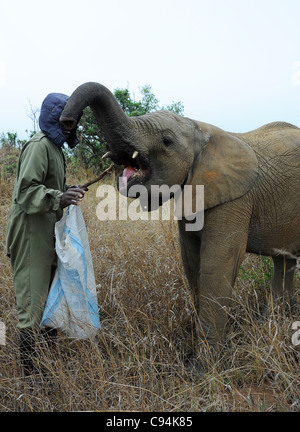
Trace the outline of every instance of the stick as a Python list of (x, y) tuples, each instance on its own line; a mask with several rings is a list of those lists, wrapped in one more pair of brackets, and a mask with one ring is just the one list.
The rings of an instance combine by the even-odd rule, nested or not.
[(105, 170), (96, 178), (95, 179), (88, 182), (83, 185), (80, 186), (81, 189), (85, 189), (89, 187), (91, 185), (101, 180), (107, 173), (111, 171), (114, 164), (112, 164)]

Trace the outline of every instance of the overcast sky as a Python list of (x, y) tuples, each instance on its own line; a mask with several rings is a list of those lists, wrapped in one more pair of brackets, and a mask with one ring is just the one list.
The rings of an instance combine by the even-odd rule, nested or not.
[(66, 0), (1, 0), (0, 51), (0, 132), (17, 131), (20, 138), (26, 138), (25, 129), (32, 129), (32, 122), (28, 116), (29, 103), (38, 108), (47, 94), (51, 92), (59, 92), (70, 95), (78, 85), (88, 81), (97, 81), (112, 90), (127, 87), (139, 98), (139, 88), (148, 83), (162, 105), (177, 101), (183, 102), (185, 116), (213, 124), (229, 131), (247, 131), (272, 121), (283, 120), (300, 126), (300, 0)]

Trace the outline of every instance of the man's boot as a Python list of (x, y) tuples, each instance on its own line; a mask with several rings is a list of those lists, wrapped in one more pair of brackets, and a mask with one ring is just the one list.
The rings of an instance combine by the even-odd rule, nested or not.
[[(49, 376), (48, 369), (44, 366), (45, 343), (44, 338), (41, 334), (37, 334), (30, 330), (21, 330), (20, 335), (20, 354), (21, 364), (24, 372), (24, 376), (32, 378), (31, 382), (34, 386), (37, 385), (47, 390), (52, 390), (53, 386), (52, 382)], [(41, 345), (41, 339), (43, 340)]]
[(40, 330), (38, 337), (37, 348), (40, 360), (39, 364), (39, 368), (41, 375), (42, 379), (49, 389), (54, 389), (53, 373), (56, 369), (56, 363), (58, 355), (57, 340), (57, 330), (49, 327), (45, 327)]
[(20, 331), (19, 345), (20, 355), (21, 364), (24, 372), (25, 377), (31, 376), (37, 372), (35, 366), (35, 356), (36, 352), (35, 345), (35, 336), (32, 330), (28, 329), (24, 329)]
[(41, 329), (41, 334), (45, 344), (52, 353), (55, 353), (57, 349), (57, 330), (58, 329), (47, 327)]

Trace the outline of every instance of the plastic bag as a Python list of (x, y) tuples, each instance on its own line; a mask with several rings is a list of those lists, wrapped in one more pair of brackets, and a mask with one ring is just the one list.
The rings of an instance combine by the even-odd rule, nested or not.
[(47, 327), (58, 328), (70, 337), (78, 339), (84, 339), (92, 337), (100, 330), (100, 324), (95, 281), (92, 260), (85, 223), (79, 206), (70, 205), (67, 209), (62, 219), (55, 224), (56, 249), (58, 265), (49, 293), (45, 307), (41, 325)]

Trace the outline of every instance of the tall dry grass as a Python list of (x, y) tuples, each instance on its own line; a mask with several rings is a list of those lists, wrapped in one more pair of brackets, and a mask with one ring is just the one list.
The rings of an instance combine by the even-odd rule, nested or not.
[[(0, 214), (2, 224), (0, 242), (0, 320), (6, 324), (6, 346), (0, 346), (0, 411), (125, 411), (300, 411), (300, 384), (299, 363), (300, 353), (291, 341), (291, 322), (299, 317), (291, 317), (274, 307), (264, 314), (261, 306), (269, 296), (269, 268), (262, 258), (247, 255), (233, 293), (232, 305), (229, 311), (228, 338), (224, 346), (222, 363), (215, 363), (206, 355), (206, 373), (200, 376), (186, 368), (186, 353), (195, 351), (194, 334), (198, 328), (191, 296), (184, 276), (180, 258), (176, 221), (98, 221), (95, 210), (100, 199), (96, 197), (96, 185), (91, 187), (82, 204), (82, 208), (89, 236), (95, 273), (102, 330), (98, 337), (90, 341), (71, 341), (60, 333), (57, 351), (43, 350), (42, 361), (48, 369), (55, 386), (51, 392), (26, 382), (22, 378), (18, 355), (18, 342), (16, 328), (17, 319), (12, 277), (9, 259), (4, 255), (5, 229), (14, 179), (5, 173), (2, 166), (0, 190)], [(68, 181), (78, 183), (89, 177), (90, 173), (81, 173), (82, 179), (77, 177)], [(299, 270), (296, 285), (298, 303), (299, 301)], [(104, 180), (113, 184), (115, 179), (110, 177)]]

